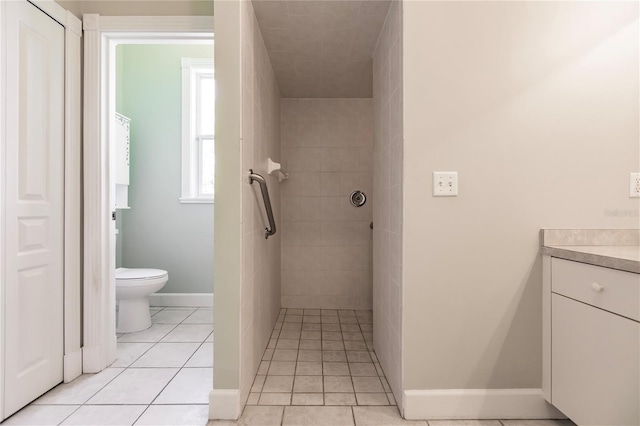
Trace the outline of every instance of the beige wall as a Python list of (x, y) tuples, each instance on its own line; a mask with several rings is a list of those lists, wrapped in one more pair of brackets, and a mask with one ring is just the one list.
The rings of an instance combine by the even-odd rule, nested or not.
[[(629, 198), (629, 173), (640, 171), (638, 56), (638, 3), (608, 2), (404, 2), (404, 240), (404, 389), (488, 388), (539, 388), (541, 384), (541, 265), (538, 247), (539, 228), (638, 228), (638, 216), (607, 217), (605, 209), (638, 210), (639, 200)], [(431, 171), (459, 171), (460, 195), (456, 198), (431, 197)]]
[(213, 16), (213, 0), (103, 0), (56, 0), (61, 6), (70, 11), (80, 18), (86, 13), (96, 13), (107, 16), (124, 16), (128, 15), (135, 16)]
[(373, 205), (374, 223), (374, 264), (373, 268), (374, 280), (373, 294), (374, 298), (374, 348), (397, 400), (402, 406), (402, 222), (402, 148), (403, 143), (402, 120), (402, 65), (401, 61), (402, 43), (402, 3), (394, 0), (391, 5), (374, 54), (374, 86), (373, 90), (374, 118), (374, 201)]
[[(240, 381), (241, 403), (245, 402), (264, 351), (267, 345), (280, 310), (280, 232), (265, 240), (265, 229), (268, 223), (264, 211), (264, 204), (258, 183), (249, 185), (247, 170), (251, 169), (266, 178), (276, 223), (276, 229), (280, 228), (280, 188), (277, 178), (267, 174), (267, 158), (280, 162), (280, 94), (262, 36), (250, 1), (241, 1), (242, 74), (242, 140), (241, 147), (242, 167), (241, 171), (242, 189), (242, 276), (240, 329), (241, 333), (241, 376)], [(224, 242), (216, 247), (224, 250)]]
[[(282, 168), (289, 173), (289, 178), (281, 183), (283, 220), (282, 233), (282, 306), (290, 308), (372, 309), (371, 236), (369, 225), (372, 219), (373, 192), (372, 171), (372, 99), (282, 99)], [(350, 204), (349, 197), (354, 190), (362, 190), (369, 198), (363, 207), (355, 208)]]
[(214, 309), (214, 321), (216, 325), (214, 352), (214, 389), (240, 389), (240, 312), (242, 253), (242, 183), (246, 176), (242, 168), (240, 149), (242, 96), (241, 87), (241, 65), (240, 6), (239, 2), (220, 2), (214, 20), (217, 41), (214, 49), (216, 80), (216, 136), (215, 153), (216, 157), (214, 223), (214, 280), (215, 286)]

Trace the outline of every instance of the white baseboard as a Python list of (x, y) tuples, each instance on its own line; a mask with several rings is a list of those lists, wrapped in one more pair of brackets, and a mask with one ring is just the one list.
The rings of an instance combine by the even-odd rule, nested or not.
[(213, 293), (154, 293), (149, 296), (150, 306), (155, 306), (188, 307), (213, 307)]
[(240, 393), (238, 389), (215, 389), (210, 392), (209, 401), (209, 419), (214, 420), (237, 420), (240, 416), (241, 412), (240, 397)]
[(567, 418), (563, 414), (545, 400), (541, 389), (446, 389), (444, 390), (410, 390), (404, 391), (404, 401), (403, 414), (406, 419), (414, 420), (457, 419), (562, 419)]
[(68, 383), (81, 375), (83, 370), (83, 366), (82, 349), (80, 348), (75, 351), (71, 353), (64, 355), (63, 368), (64, 374), (64, 382)]

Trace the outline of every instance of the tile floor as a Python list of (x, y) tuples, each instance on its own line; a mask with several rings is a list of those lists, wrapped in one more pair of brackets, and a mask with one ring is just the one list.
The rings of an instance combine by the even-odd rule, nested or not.
[(301, 309), (282, 309), (259, 368), (246, 405), (259, 405), (342, 406), (361, 405), (368, 406), (395, 405), (395, 400), (373, 349), (372, 338), (372, 311)]
[(213, 426), (242, 425), (271, 426), (411, 425), (422, 426), (574, 426), (571, 421), (537, 420), (518, 420), (406, 421), (400, 417), (386, 380), (373, 351), (371, 311), (299, 310), (282, 310), (266, 351), (244, 412), (237, 422), (208, 420), (208, 395), (212, 387), (213, 343), (212, 309), (152, 308), (153, 326), (144, 332), (119, 335), (117, 359), (110, 367), (97, 374), (85, 374), (70, 383), (60, 385), (5, 421), (2, 425), (184, 425)]
[(145, 331), (119, 335), (116, 360), (110, 367), (97, 374), (85, 374), (70, 383), (59, 385), (1, 424), (6, 425), (206, 425), (208, 421), (208, 396), (212, 388), (213, 374), (213, 309), (195, 308), (152, 308), (152, 326)]
[(210, 421), (208, 426), (229, 426), (233, 425), (250, 426), (398, 426), (412, 426), (576, 426), (569, 420), (448, 420), (408, 421), (401, 418), (396, 407), (392, 406), (319, 406), (315, 407), (307, 406), (247, 406), (238, 422), (228, 421)]

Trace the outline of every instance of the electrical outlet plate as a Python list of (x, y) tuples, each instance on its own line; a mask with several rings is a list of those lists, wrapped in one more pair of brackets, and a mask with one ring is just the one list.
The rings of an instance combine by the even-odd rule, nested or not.
[(640, 198), (640, 173), (630, 173), (630, 192), (629, 196), (633, 198)]
[(438, 197), (449, 197), (458, 195), (458, 172), (433, 172), (433, 196)]

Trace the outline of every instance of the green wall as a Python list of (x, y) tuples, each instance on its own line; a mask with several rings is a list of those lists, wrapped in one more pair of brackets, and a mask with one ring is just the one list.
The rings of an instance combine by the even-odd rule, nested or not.
[(118, 112), (131, 118), (129, 210), (120, 210), (117, 262), (119, 266), (134, 268), (157, 268), (168, 270), (169, 282), (160, 292), (177, 293), (213, 293), (213, 204), (182, 204), (178, 201), (181, 194), (181, 57), (213, 57), (213, 46), (199, 45), (119, 45), (117, 49), (117, 96), (116, 103)]

